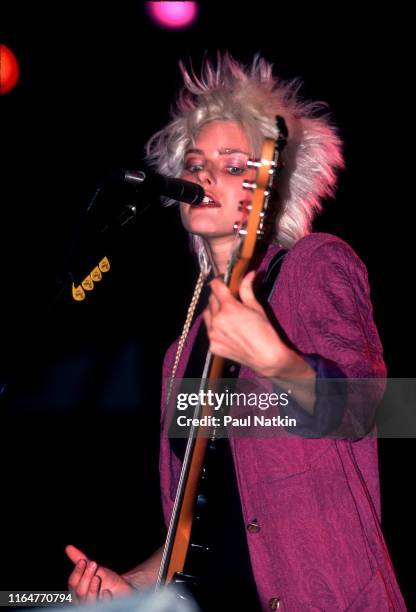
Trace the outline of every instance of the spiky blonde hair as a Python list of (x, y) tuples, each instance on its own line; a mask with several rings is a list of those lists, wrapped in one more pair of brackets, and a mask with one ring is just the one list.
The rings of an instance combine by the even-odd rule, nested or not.
[[(327, 105), (321, 102), (309, 102), (299, 98), (300, 80), (285, 81), (273, 75), (273, 66), (258, 54), (254, 56), (251, 66), (244, 66), (227, 52), (217, 54), (216, 63), (205, 57), (199, 77), (181, 62), (179, 64), (183, 80), (183, 86), (171, 111), (171, 120), (166, 127), (154, 134), (146, 144), (146, 158), (148, 163), (163, 175), (179, 176), (183, 169), (185, 151), (194, 144), (199, 131), (208, 123), (215, 120), (236, 122), (245, 130), (256, 156), (260, 153), (262, 140), (266, 137), (277, 138), (275, 116), (280, 114), (285, 120), (290, 134), (282, 156), (286, 166), (279, 176), (279, 209), (274, 240), (289, 249), (300, 239), (311, 232), (312, 221), (322, 208), (321, 199), (334, 195), (338, 170), (344, 166), (341, 141), (335, 127), (331, 122), (328, 113), (324, 114)], [(203, 240), (199, 236), (191, 235), (191, 243), (198, 256), (201, 269), (207, 275), (210, 266)], [(176, 202), (166, 199), (168, 205)]]

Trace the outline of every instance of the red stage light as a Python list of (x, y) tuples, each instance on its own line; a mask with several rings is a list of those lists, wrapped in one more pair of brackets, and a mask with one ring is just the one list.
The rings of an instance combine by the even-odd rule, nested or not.
[(14, 88), (19, 78), (19, 69), (17, 60), (12, 51), (6, 46), (0, 43), (0, 95), (6, 94)]
[(198, 9), (197, 2), (191, 1), (150, 1), (146, 3), (148, 11), (152, 19), (160, 26), (170, 29), (178, 29), (187, 27), (193, 23), (197, 15)]

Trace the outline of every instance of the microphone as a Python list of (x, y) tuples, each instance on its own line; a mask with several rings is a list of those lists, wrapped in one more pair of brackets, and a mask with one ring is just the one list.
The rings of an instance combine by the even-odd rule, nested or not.
[(144, 190), (153, 195), (164, 196), (185, 203), (196, 205), (201, 203), (205, 195), (203, 188), (198, 184), (178, 178), (166, 177), (160, 174), (153, 172), (144, 172), (140, 170), (122, 170), (122, 177), (124, 182), (136, 186), (142, 186)]
[(110, 174), (97, 190), (87, 209), (85, 218), (81, 221), (68, 256), (67, 268), (69, 276), (76, 286), (80, 285), (90, 269), (97, 267), (97, 263), (103, 258), (120, 229), (150, 207), (149, 202), (142, 211), (137, 212), (135, 203), (122, 206), (121, 210), (115, 208), (112, 200), (97, 204), (97, 197), (104, 192), (106, 186), (127, 184), (143, 189), (145, 194), (155, 196), (164, 196), (174, 200), (194, 205), (200, 204), (205, 196), (205, 192), (201, 186), (195, 183), (177, 178), (166, 177), (158, 173), (138, 170), (128, 170), (122, 169)]

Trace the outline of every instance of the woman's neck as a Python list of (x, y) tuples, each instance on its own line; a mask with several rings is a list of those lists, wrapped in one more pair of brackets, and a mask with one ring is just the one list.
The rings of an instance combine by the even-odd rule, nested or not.
[(215, 275), (224, 275), (226, 271), (228, 260), (235, 241), (235, 236), (226, 236), (224, 237), (204, 241), (211, 264)]

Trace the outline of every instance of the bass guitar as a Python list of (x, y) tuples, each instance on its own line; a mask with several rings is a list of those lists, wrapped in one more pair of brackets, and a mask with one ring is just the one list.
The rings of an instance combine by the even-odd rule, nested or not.
[[(185, 571), (186, 560), (193, 547), (204, 548), (199, 544), (193, 543), (191, 538), (197, 503), (198, 494), (204, 477), (204, 463), (210, 443), (215, 439), (216, 433), (215, 428), (208, 429), (193, 424), (190, 428), (171, 519), (165, 544), (156, 588), (169, 583), (185, 584), (192, 592), (197, 587), (198, 577)], [(234, 227), (237, 234), (236, 244), (230, 256), (224, 280), (233, 295), (237, 297), (240, 284), (248, 269), (255, 253), (258, 242), (269, 237), (275, 215), (271, 205), (271, 192), (276, 187), (275, 180), (278, 169), (282, 166), (281, 153), (287, 141), (287, 129), (284, 119), (278, 115), (276, 119), (277, 139), (266, 138), (263, 143), (260, 158), (255, 160), (248, 160), (247, 165), (256, 169), (256, 178), (254, 183), (244, 181), (243, 185), (252, 195), (250, 201), (242, 202), (243, 221)], [(199, 390), (204, 392), (215, 387), (215, 382), (222, 377), (225, 360), (208, 352), (206, 359)], [(196, 405), (193, 417), (197, 423), (205, 416), (211, 417), (212, 407), (205, 405)]]

